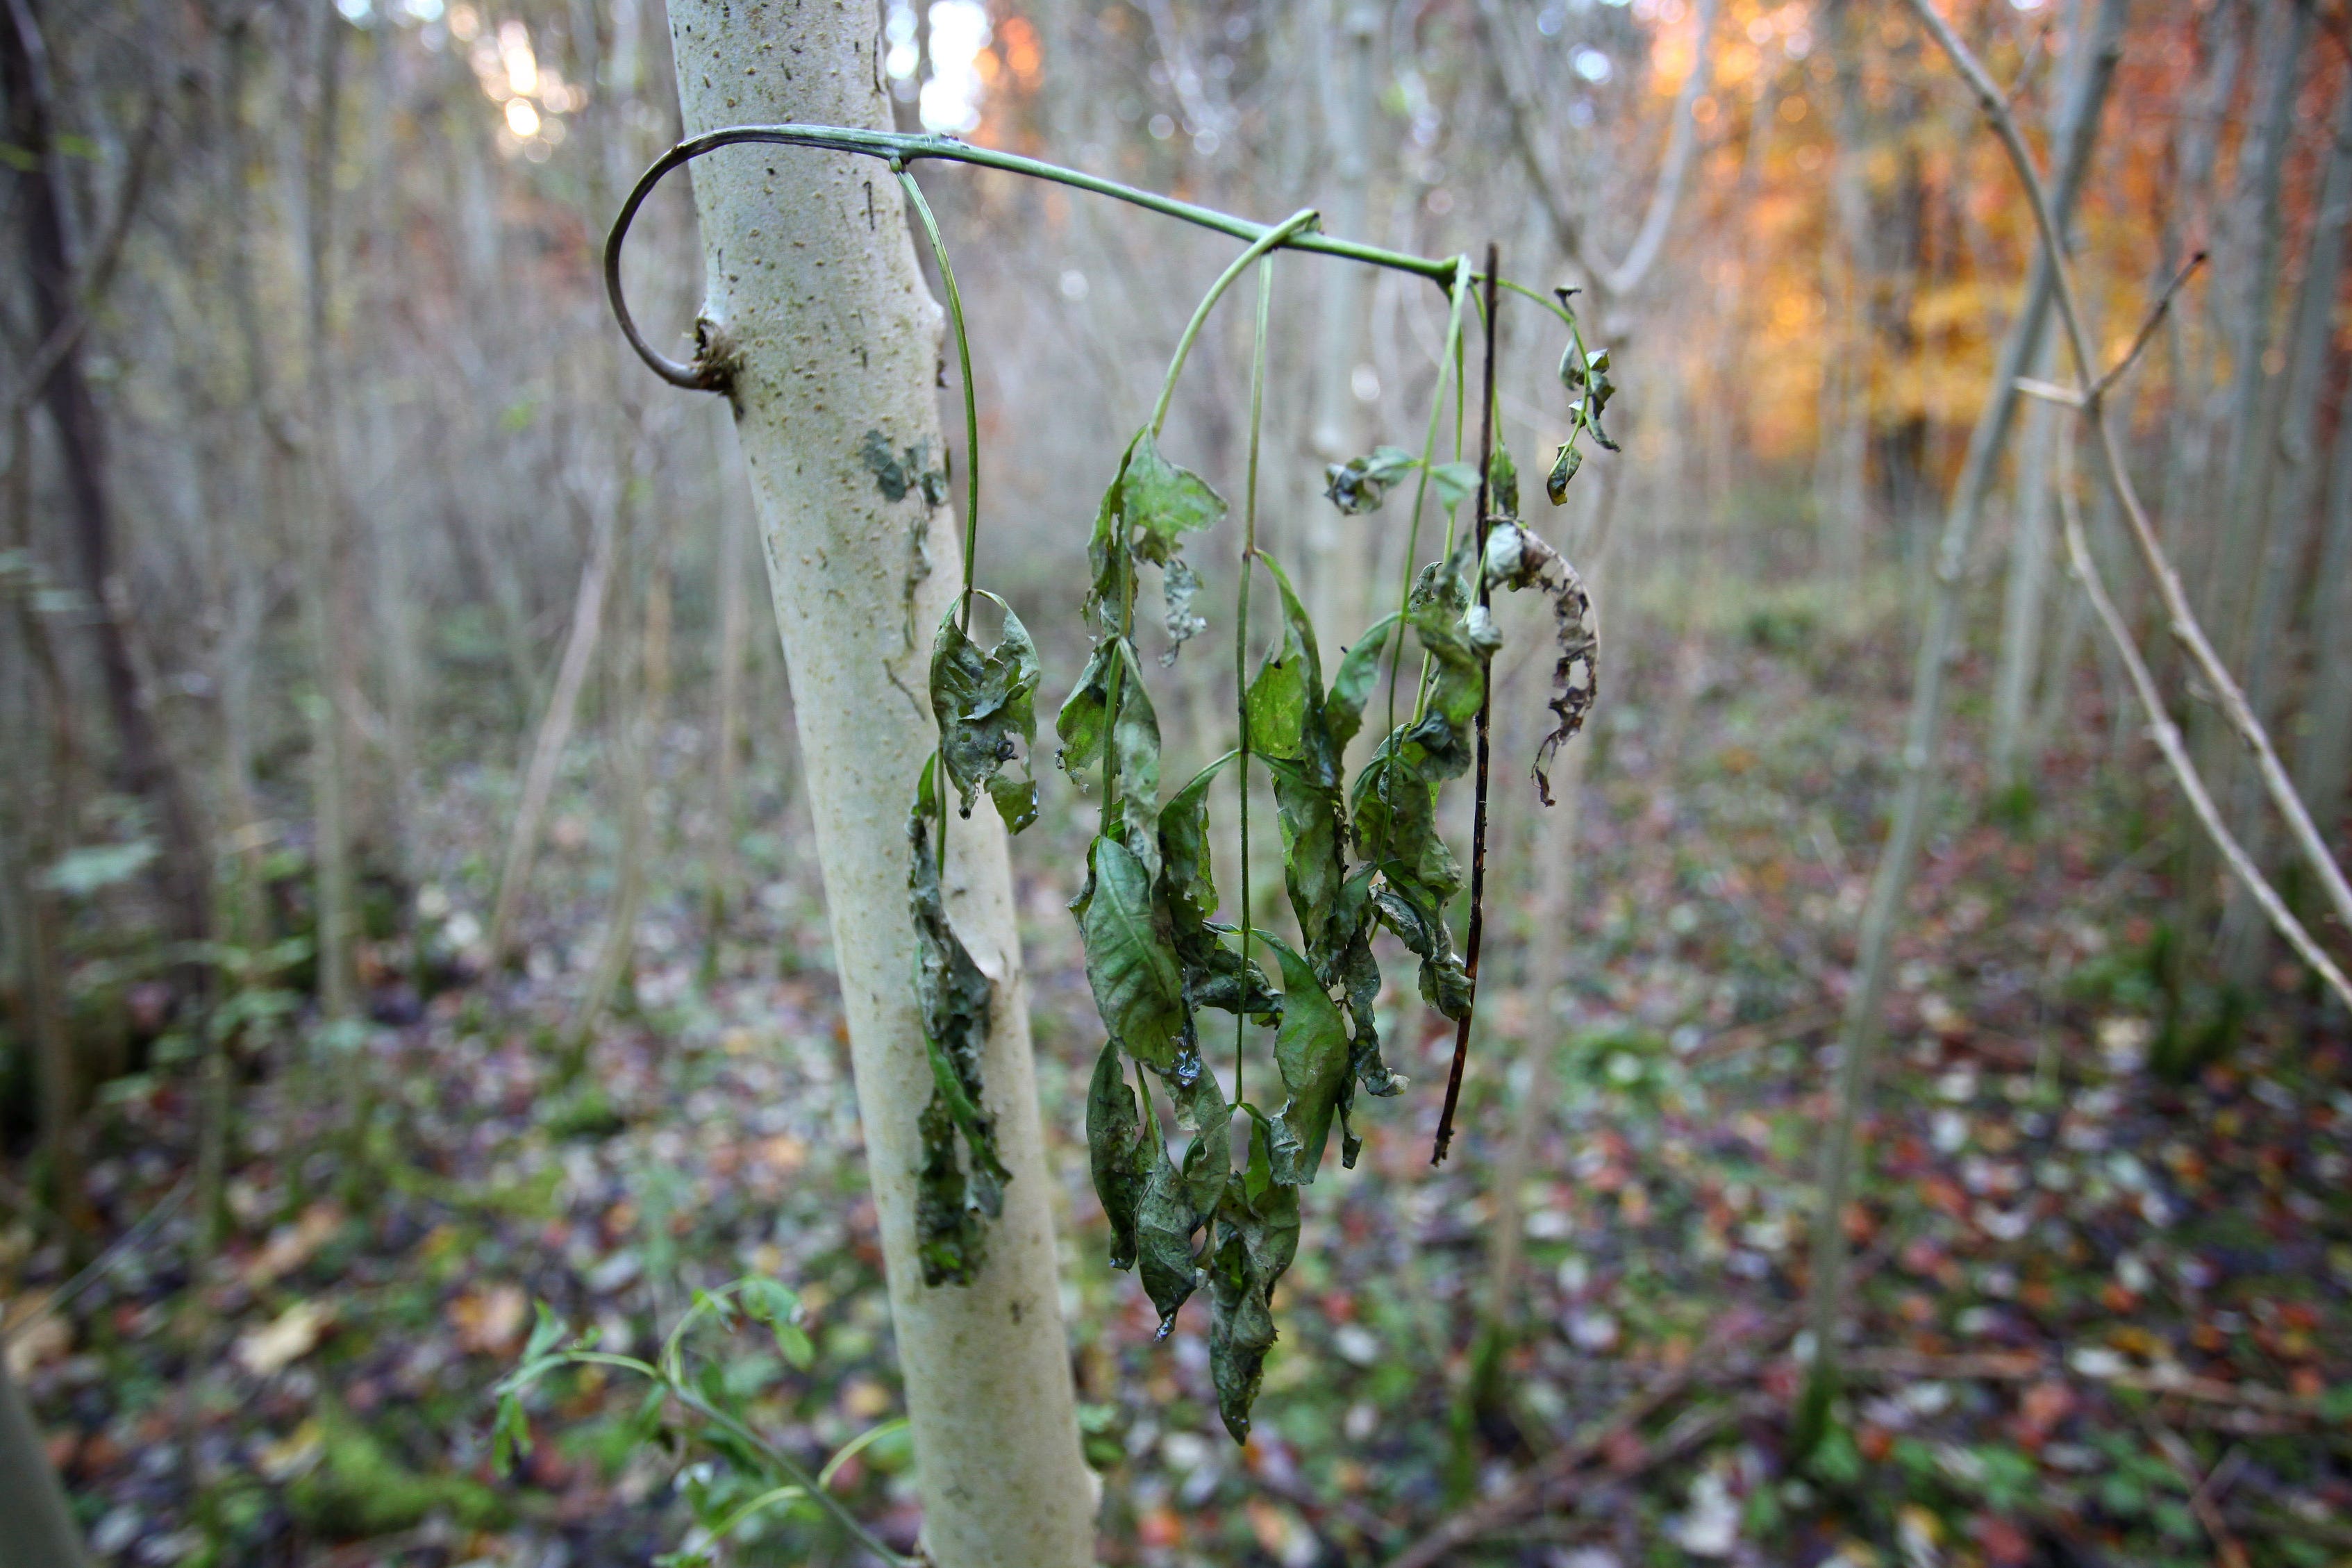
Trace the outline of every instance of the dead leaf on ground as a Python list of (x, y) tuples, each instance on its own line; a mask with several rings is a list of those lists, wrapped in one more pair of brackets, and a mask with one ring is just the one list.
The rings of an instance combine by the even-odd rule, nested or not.
[(269, 1324), (241, 1335), (234, 1344), (233, 1354), (237, 1363), (255, 1377), (269, 1377), (313, 1350), (333, 1316), (330, 1305), (306, 1299), (289, 1307)]
[(523, 1289), (510, 1282), (469, 1289), (451, 1304), (450, 1318), (457, 1343), (467, 1351), (498, 1355), (507, 1355), (518, 1342), (528, 1314), (529, 1303)]
[(248, 1289), (260, 1289), (299, 1268), (341, 1230), (345, 1217), (341, 1207), (331, 1201), (322, 1201), (308, 1206), (293, 1223), (279, 1226), (244, 1268), (244, 1282)]

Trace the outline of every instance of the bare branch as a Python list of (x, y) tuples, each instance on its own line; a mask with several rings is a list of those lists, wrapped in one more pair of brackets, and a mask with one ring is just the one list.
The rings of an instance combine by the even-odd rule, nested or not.
[(2134, 642), (2128, 627), (2109, 595), (2085, 541), (2074, 489), (2072, 437), (2061, 445), (2062, 473), (2059, 492), (2064, 514), (2064, 535), (2072, 568), (2095, 612), (2114, 644), (2149, 719), (2149, 732), (2176, 775), (2201, 825), (2279, 931), (2347, 1006), (2352, 1008), (2352, 984), (2286, 906), (2226, 826), (2167, 710), (2153, 676)]
[(2012, 384), (2019, 393), (2068, 408), (2079, 410), (2084, 406), (2085, 400), (2081, 393), (2076, 389), (2030, 377), (2016, 377)]
[[(2056, 295), (2084, 396), (2083, 416), (2095, 436), (2104, 476), (2122, 505), (2137, 548), (2156, 582), (2174, 635), (2192, 658), (2234, 731), (2255, 755), (2261, 778), (2341, 921), (2352, 928), (2352, 889), (2294, 786), (2266, 731), (2201, 626), (2128, 475), (2118, 439), (2103, 415), (2104, 381), (2093, 378), (2093, 360), (2074, 286), (2045, 186), (2006, 101), (1984, 68), (1928, 0), (1906, 0), (1974, 92), (2029, 197), (2045, 254), (2053, 271)], [(2210, 829), (2221, 835), (2219, 819), (2200, 813)], [(2333, 982), (2342, 993), (2341, 976), (2330, 967)]]
[(2208, 253), (2200, 248), (2184, 266), (2167, 287), (2148, 312), (2132, 343), (2119, 361), (2106, 372), (2090, 390), (2089, 398), (2100, 398), (2129, 371), (2168, 313), (2175, 297), (2190, 278), (2208, 260)]

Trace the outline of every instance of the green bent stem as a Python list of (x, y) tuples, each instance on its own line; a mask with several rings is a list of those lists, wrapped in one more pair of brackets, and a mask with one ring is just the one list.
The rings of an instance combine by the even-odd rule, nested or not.
[(1239, 909), (1240, 912), (1241, 1004), (1236, 1008), (1234, 1101), (1244, 1100), (1244, 1070), (1247, 1022), (1247, 977), (1254, 935), (1250, 886), (1249, 785), (1250, 733), (1247, 698), (1246, 653), (1250, 622), (1250, 592), (1257, 557), (1256, 512), (1262, 416), (1272, 284), (1271, 263), (1262, 263), (1253, 342), (1250, 416), (1244, 513), (1244, 541), (1239, 563), (1234, 652), (1238, 738)]
[(824, 1489), (797, 1461), (767, 1441), (742, 1422), (709, 1403), (698, 1393), (673, 1382), (668, 1384), (670, 1393), (685, 1406), (736, 1436), (790, 1482), (798, 1486), (863, 1548), (894, 1568), (913, 1568), (911, 1560), (902, 1557), (874, 1535), (847, 1506)]
[[(1242, 273), (1273, 249), (1297, 237), (1318, 221), (1318, 214), (1312, 208), (1303, 209), (1274, 228), (1264, 230), (1214, 280), (1192, 316), (1174, 352), (1147, 429), (1155, 441), (1164, 424), (1179, 378), (1192, 347), (1221, 296)], [(1117, 798), (1117, 728), (1122, 699), (1124, 666), (1131, 647), (1134, 604), (1137, 589), (1131, 545), (1124, 518), (1111, 545), (1119, 563), (1120, 594), (1119, 642), (1129, 644), (1114, 658), (1106, 694), (1103, 824), (1105, 833), (1115, 819)]]
[(1318, 222), (1319, 214), (1313, 208), (1302, 209), (1252, 242), (1214, 280), (1196, 308), (1175, 349), (1148, 426), (1154, 439), (1161, 433), (1181, 371), (1195, 340), (1224, 291), (1244, 272), (1266, 254)]
[(973, 377), (965, 319), (950, 260), (936, 219), (917, 181), (899, 163), (893, 168), (926, 233), (943, 283), (948, 313), (958, 353), (966, 426), (968, 497), (964, 521), (961, 627), (968, 636), (971, 626), (980, 500), (980, 439)]
[(1472, 276), (1467, 254), (1454, 258), (1449, 288), (1452, 299), (1445, 340), (1440, 355), (1438, 378), (1417, 471), (1396, 617), (1397, 625), (1388, 659), (1390, 669), (1387, 706), (1387, 731), (1392, 734), (1395, 729), (1396, 693), (1405, 624), (1416, 567), (1419, 535), (1430, 468), (1433, 457), (1449, 377), (1453, 377), (1459, 357), (1463, 311)]
[[(969, 342), (960, 293), (941, 233), (920, 187), (900, 162), (894, 160), (891, 165), (905, 194), (919, 218), (940, 270), (959, 358), (967, 436), (968, 499), (965, 511), (959, 627), (969, 636), (971, 616), (980, 500), (979, 427)], [(947, 811), (939, 812), (934, 864), (943, 879), (946, 866)], [(943, 780), (945, 773), (943, 751), (937, 753), (939, 776)]]
[[(1241, 239), (1255, 241), (1270, 231), (1265, 225), (1021, 155), (968, 144), (951, 137), (816, 125), (729, 126), (678, 142), (648, 167), (625, 198), (606, 239), (604, 260), (606, 291), (622, 331), (639, 358), (667, 382), (690, 390), (726, 391), (727, 372), (715, 363), (682, 364), (656, 351), (644, 340), (627, 309), (620, 280), (620, 259), (626, 233), (639, 209), (662, 179), (679, 167), (726, 146), (761, 143), (842, 152), (902, 164), (932, 158), (1003, 171), (1099, 195)], [(1307, 231), (1293, 234), (1281, 242), (1291, 247), (1404, 272), (1444, 284), (1454, 273), (1454, 260), (1425, 258)]]

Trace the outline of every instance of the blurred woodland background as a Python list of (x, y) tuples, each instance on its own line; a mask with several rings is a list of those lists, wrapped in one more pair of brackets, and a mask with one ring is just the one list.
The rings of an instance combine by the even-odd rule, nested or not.
[[(2336, 1563), (2352, 1555), (2352, 1021), (2230, 872), (2150, 739), (2150, 716), (2068, 563), (2077, 530), (2228, 825), (2339, 964), (2352, 944), (2159, 595), (2062, 392), (2076, 381), (2058, 324), (2027, 331), (2036, 225), (1979, 104), (1909, 9), (1881, 0), (947, 0), (875, 11), (901, 130), (940, 130), (1264, 220), (1315, 205), (1328, 232), (1433, 257), (1496, 243), (1511, 277), (1577, 288), (1588, 342), (1612, 351), (1618, 440), (1537, 525), (1582, 567), (1602, 626), (1602, 698), (1541, 807), (1523, 773), (1543, 720), (1548, 616), (1502, 605), (1487, 962), (1460, 1141), (1442, 1171), (1424, 1163), (1454, 1029), (1396, 989), (1391, 1060), (1415, 1085), (1368, 1122), (1362, 1166), (1317, 1185), (1254, 1438), (1222, 1436), (1197, 1323), (1156, 1346), (1141, 1289), (1107, 1268), (1080, 1128), (1098, 1030), (1068, 914), (1090, 806), (1055, 775), (1015, 857), (1071, 1338), (1108, 1562), (1137, 1563)], [(711, 1535), (737, 1494), (640, 1424), (641, 1390), (593, 1373), (547, 1384), (516, 1472), (491, 1464), (492, 1385), (521, 1352), (535, 1301), (646, 1352), (699, 1289), (757, 1274), (798, 1292), (800, 1337), (745, 1335), (719, 1365), (778, 1446), (818, 1458), (900, 1405), (828, 934), (752, 510), (725, 403), (665, 387), (627, 354), (603, 297), (600, 247), (621, 195), (679, 130), (657, 0), (8, 0), (0, 16), (0, 1296), (16, 1464), (55, 1467), (94, 1562), (631, 1564), (686, 1543), (725, 1563), (860, 1562), (823, 1517), (779, 1510)], [(2352, 773), (2351, 16), (2338, 0), (1964, 0), (1945, 9), (2053, 170), (2092, 346), (2112, 364), (2192, 267), (2105, 408), (2190, 604), (2339, 861)], [(1015, 604), (1056, 672), (1074, 669), (1094, 500), (1228, 240), (1060, 189), (934, 162), (919, 176), (958, 262), (990, 483), (983, 580)], [(1276, 260), (1260, 525), (1338, 647), (1407, 572), (1401, 509), (1346, 517), (1323, 499), (1324, 466), (1423, 430), (1447, 306), (1423, 280), (1289, 254)], [(1248, 437), (1248, 311), (1231, 306), (1201, 341), (1163, 444), (1233, 495)], [(688, 182), (671, 180), (638, 220), (624, 272), (636, 319), (679, 353), (702, 287)], [(1830, 1431), (1791, 1442), (1803, 1305), (1826, 1228), (1853, 1243), (1853, 1301)], [(1569, 428), (1554, 321), (1505, 310), (1498, 417), (1530, 478)], [(1231, 662), (1198, 647), (1154, 679), (1176, 778), (1230, 744)], [(904, 1434), (886, 1431), (834, 1483), (901, 1551), (915, 1528)], [(1841, 1028), (1869, 953), (1870, 889), (1915, 780), (1917, 867), (1885, 893), (1874, 1024)], [(1861, 1133), (1852, 1187), (1822, 1220), (1818, 1160), (1845, 1096)], [(1231, 602), (1232, 551), (1203, 552), (1204, 604)], [(1874, 1087), (1839, 1075), (1883, 1031)]]

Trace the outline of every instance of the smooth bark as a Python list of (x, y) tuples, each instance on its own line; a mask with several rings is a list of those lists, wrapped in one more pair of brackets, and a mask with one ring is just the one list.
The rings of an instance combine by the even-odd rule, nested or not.
[[(1010, 1181), (980, 1277), (970, 1287), (925, 1287), (916, 1256), (917, 1116), (933, 1087), (914, 994), (906, 808), (936, 731), (923, 700), (930, 633), (950, 603), (961, 559), (950, 512), (910, 486), (891, 498), (865, 456), (869, 439), (893, 452), (942, 453), (938, 403), (942, 315), (921, 284), (902, 205), (883, 167), (838, 155), (777, 147), (731, 152), (693, 168), (706, 268), (705, 341), (723, 345), (792, 682), (912, 1431), (926, 1548), (940, 1568), (1074, 1568), (1092, 1562), (1096, 1485), (1081, 1454), (1065, 1340), (1005, 837), (987, 807), (950, 829), (945, 885), (949, 914), (993, 984), (992, 1030), (983, 1074)], [(802, 121), (880, 129), (888, 123), (872, 6), (796, 5), (781, 0), (677, 0), (669, 12), (685, 128), (689, 135), (730, 123)], [(930, 572), (913, 573), (909, 536), (928, 541)]]
[[(2335, 315), (2346, 251), (2347, 218), (2352, 218), (2352, 89), (2339, 92), (2320, 196), (2285, 348), (2286, 363), (2278, 382), (2273, 448), (2260, 580), (2252, 608), (2243, 665), (2247, 701), (2265, 726), (2276, 725), (2278, 672), (2297, 584), (2306, 565), (2323, 468), (2318, 444), (2319, 405), (2336, 338)], [(2224, 910), (2222, 942), (2224, 973), (2240, 985), (2252, 984), (2268, 951), (2266, 921), (2242, 882), (2233, 888)], [(2242, 769), (2233, 807), (2256, 861), (2268, 860), (2272, 836), (2268, 818), (2259, 812), (2259, 784)]]
[(331, 0), (322, 0), (311, 8), (317, 51), (310, 132), (305, 158), (304, 262), (307, 386), (301, 612), (314, 685), (307, 708), (315, 835), (315, 941), (320, 1010), (330, 1021), (352, 1012), (356, 983), (352, 969), (354, 909), (349, 790), (348, 661), (339, 602), (343, 574), (341, 479), (336, 464), (335, 383), (331, 358), (333, 218), (344, 26)]
[(2305, 740), (2298, 752), (2294, 778), (2297, 791), (2328, 837), (2335, 837), (2343, 819), (2347, 781), (2352, 781), (2352, 420), (2339, 421), (2328, 483), (2326, 540), (2315, 584), (2312, 616), (2316, 632), (2312, 690), (2306, 703)]
[[(1340, 79), (1325, 91), (1332, 195), (1327, 209), (1328, 227), (1334, 233), (1354, 237), (1369, 232), (1370, 143), (1376, 112), (1373, 55), (1380, 22), (1378, 8), (1350, 0), (1334, 29), (1334, 47), (1326, 52), (1327, 68)], [(1343, 462), (1361, 450), (1361, 422), (1352, 384), (1355, 368), (1366, 359), (1363, 346), (1370, 270), (1344, 264), (1322, 268), (1316, 281), (1321, 302), (1314, 384), (1314, 408), (1309, 446), (1321, 465)], [(1310, 500), (1307, 532), (1316, 555), (1315, 581), (1320, 591), (1317, 620), (1325, 626), (1353, 627), (1366, 619), (1366, 552), (1348, 546), (1344, 519)]]
[(4, 1355), (0, 1355), (0, 1568), (81, 1568), (88, 1561), (83, 1541), (45, 1445)]
[[(730, 478), (720, 485), (719, 530), (714, 588), (718, 602), (718, 633), (716, 642), (716, 716), (712, 780), (712, 841), (708, 897), (714, 935), (739, 899), (743, 879), (738, 848), (743, 721), (743, 696), (748, 624), (746, 582), (750, 525), (748, 501), (740, 480)], [(726, 438), (722, 431), (714, 446), (714, 460), (729, 461), (719, 454)]]
[[(2038, 403), (2027, 415), (2015, 493), (2015, 513), (2004, 585), (2003, 623), (1995, 679), (1990, 759), (1991, 784), (1997, 791), (2024, 783), (2038, 763), (2038, 755), (2027, 750), (2029, 708), (2042, 666), (2049, 567), (2053, 557), (2051, 469), (2059, 410), (2046, 403)], [(2046, 381), (2055, 371), (2054, 345), (2045, 344), (2039, 374)]]

